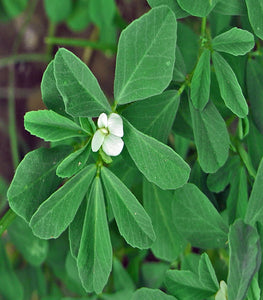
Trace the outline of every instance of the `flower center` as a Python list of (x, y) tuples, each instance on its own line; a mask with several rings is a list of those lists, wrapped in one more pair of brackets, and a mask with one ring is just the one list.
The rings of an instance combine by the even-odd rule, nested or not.
[(105, 134), (105, 136), (109, 134), (109, 132), (107, 128), (100, 128), (100, 132), (101, 131), (104, 136)]

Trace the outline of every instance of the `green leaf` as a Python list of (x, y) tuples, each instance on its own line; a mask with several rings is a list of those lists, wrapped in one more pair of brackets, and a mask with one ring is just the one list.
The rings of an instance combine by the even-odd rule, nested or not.
[(41, 89), (42, 99), (47, 108), (54, 111), (59, 114), (66, 116), (65, 107), (62, 96), (60, 94), (57, 88), (55, 79), (54, 74), (54, 61), (52, 60), (47, 67), (43, 75), (41, 83)]
[(106, 26), (110, 26), (113, 20), (115, 14), (116, 8), (114, 0), (109, 0), (105, 1), (101, 0), (90, 0), (88, 9), (89, 9), (90, 20), (100, 28), (103, 28), (106, 24)]
[(85, 29), (89, 24), (91, 20), (90, 21), (89, 8), (89, 1), (83, 0), (78, 0), (75, 4), (72, 12), (68, 18), (67, 19), (67, 24), (70, 28), (71, 30), (76, 31), (81, 31)]
[(159, 140), (164, 143), (166, 143), (179, 105), (180, 99), (180, 95), (176, 92), (178, 91), (170, 90), (161, 94), (140, 102), (136, 102), (132, 104), (126, 109), (124, 110), (123, 115), (137, 129)]
[(255, 34), (261, 39), (263, 39), (263, 21), (262, 17), (263, 13), (263, 4), (261, 0), (248, 0), (244, 1), (246, 2), (248, 13), (248, 17), (251, 25), (253, 29)]
[(151, 137), (148, 136), (135, 129), (129, 122), (124, 119), (124, 130), (125, 134), (123, 138), (129, 153), (138, 168), (149, 181), (154, 183), (163, 189), (175, 189), (186, 183), (189, 177), (190, 169), (184, 160), (175, 152), (169, 147)]
[(50, 141), (54, 142), (63, 140), (68, 138), (77, 137), (85, 137), (87, 134), (83, 131), (81, 127), (71, 120), (51, 110), (41, 110), (35, 111), (27, 112), (24, 118), (24, 122), (25, 128), (28, 131), (33, 135), (35, 135), (45, 140), (46, 141)]
[(72, 0), (62, 0), (64, 1), (58, 0), (44, 0), (44, 7), (47, 15), (51, 22), (58, 23), (65, 20), (69, 15), (71, 13), (72, 7)]
[(259, 235), (260, 239), (261, 253), (261, 265), (259, 269), (258, 276), (258, 283), (260, 288), (261, 286), (261, 290), (260, 293), (262, 299), (263, 293), (263, 288), (262, 290), (263, 282), (263, 263), (262, 265), (263, 257), (263, 251), (262, 253), (263, 245), (263, 227), (262, 223), (257, 222), (256, 225), (257, 231)]
[(254, 59), (248, 59), (247, 64), (247, 73), (246, 80), (249, 99), (251, 115), (254, 122), (256, 126), (262, 134), (263, 132), (263, 122), (262, 118), (263, 106), (263, 85), (262, 87), (263, 75), (262, 69), (263, 67), (263, 59), (258, 57)]
[(180, 49), (178, 45), (176, 48), (176, 58), (174, 66), (173, 76), (173, 80), (175, 81), (182, 82), (185, 80), (186, 74), (186, 67), (185, 63), (184, 58)]
[(202, 111), (196, 110), (190, 103), (190, 108), (192, 120), (194, 136), (195, 143), (197, 148), (198, 158), (201, 168), (207, 173), (213, 173), (217, 171), (220, 167), (224, 165), (228, 157), (229, 147), (230, 142), (228, 132), (224, 121), (220, 114), (217, 110), (213, 103), (210, 101)]
[(228, 283), (228, 300), (243, 300), (245, 297), (250, 284), (254, 275), (258, 270), (260, 266), (261, 260), (261, 253), (259, 237), (257, 230), (253, 227), (244, 223), (242, 220), (238, 220), (230, 227), (229, 238), (229, 245), (230, 253)]
[(68, 154), (70, 149), (65, 147), (57, 147), (49, 149), (41, 148), (28, 153), (21, 162), (16, 170), (16, 172), (7, 193), (9, 204), (12, 210), (28, 222), (41, 203), (48, 198), (50, 194), (52, 194), (61, 183), (62, 179), (56, 176), (56, 168), (60, 161)]
[(215, 37), (212, 41), (212, 46), (214, 50), (224, 52), (231, 54), (235, 56), (241, 55), (245, 55), (248, 52), (253, 48), (255, 43), (254, 40), (254, 35), (249, 32), (236, 27), (234, 27), (229, 30)]
[(91, 149), (90, 143), (90, 139), (87, 144), (78, 150), (72, 153), (63, 160), (58, 166), (56, 173), (59, 177), (65, 178), (66, 177), (70, 177), (74, 175), (79, 171), (85, 167), (89, 157)]
[(175, 261), (183, 250), (186, 245), (185, 241), (179, 234), (177, 230), (173, 221), (172, 204), (174, 200), (173, 195), (170, 191), (164, 191), (160, 189), (154, 185), (144, 180), (143, 185), (143, 201), (146, 212), (147, 212), (152, 220), (154, 230), (156, 234), (156, 239), (151, 247), (153, 252), (156, 257), (170, 262)]
[(89, 165), (68, 181), (59, 189), (54, 193), (45, 201), (40, 205), (38, 209), (34, 214), (30, 222), (30, 226), (32, 229), (34, 234), (39, 237), (43, 239), (57, 238), (68, 226), (73, 220), (80, 205), (80, 204), (88, 190), (89, 186), (91, 183), (96, 173), (95, 165)]
[(175, 58), (176, 36), (177, 23), (173, 13), (167, 6), (160, 6), (150, 10), (147, 14), (145, 14), (140, 18), (132, 23), (122, 32), (119, 40), (116, 67), (114, 86), (114, 95), (116, 100), (119, 104), (123, 104), (147, 98), (161, 93), (168, 85), (172, 79), (173, 69)]
[(173, 219), (179, 233), (195, 247), (204, 248), (218, 248), (225, 247), (227, 240), (228, 227), (227, 226), (223, 219), (209, 200), (194, 184), (187, 184), (173, 192), (175, 199), (173, 203)]
[(113, 263), (113, 273), (114, 283), (114, 287), (116, 291), (121, 290), (135, 290), (135, 285), (131, 278), (129, 274), (120, 261), (116, 258), (114, 258)]
[(209, 100), (210, 90), (210, 80), (211, 82), (210, 75), (210, 50), (206, 49), (202, 54), (199, 59), (198, 63), (195, 69), (193, 77), (191, 83), (191, 99), (194, 106), (197, 109), (203, 110)]
[(263, 159), (262, 159), (258, 168), (257, 174), (255, 180), (249, 200), (245, 219), (245, 222), (254, 225), (256, 221), (263, 223), (263, 188), (262, 184), (263, 176)]
[(183, 18), (189, 15), (186, 11), (182, 10), (176, 1), (172, 0), (147, 0), (147, 1), (152, 8), (159, 6), (164, 5), (168, 6), (174, 13), (177, 19), (179, 18)]
[(8, 228), (8, 234), (11, 240), (24, 257), (31, 265), (38, 266), (42, 264), (46, 258), (48, 249), (48, 244), (46, 240), (41, 240), (33, 235), (32, 231), (27, 223), (21, 218), (18, 216)]
[(131, 300), (142, 300), (140, 299), (149, 300), (176, 300), (176, 298), (170, 295), (165, 294), (163, 291), (156, 289), (151, 289), (144, 287), (143, 287), (134, 292), (133, 296), (132, 296)]
[(148, 215), (144, 209), (135, 197), (125, 185), (107, 168), (103, 167), (101, 170), (102, 181), (105, 188), (106, 194), (106, 198), (109, 199), (120, 234), (124, 237), (127, 243), (134, 247), (137, 247), (141, 249), (145, 249), (150, 247), (155, 239), (155, 235), (151, 221)]
[(20, 300), (24, 300), (23, 295), (24, 293), (22, 284), (21, 284), (12, 268), (5, 251), (4, 245), (3, 245), (1, 239), (0, 242), (0, 276), (1, 280), (0, 289), (0, 295), (6, 298), (3, 298), (7, 300), (14, 300), (12, 299)]
[(144, 286), (155, 289), (155, 288), (159, 288), (163, 286), (163, 279), (167, 270), (170, 268), (170, 265), (171, 264), (159, 261), (157, 262), (147, 262), (143, 263), (141, 267), (141, 271), (143, 279)]
[(235, 74), (230, 66), (224, 58), (217, 52), (213, 52), (212, 57), (213, 62), (217, 79), (219, 85), (221, 97), (222, 97), (224, 101), (226, 106), (234, 113), (241, 118), (245, 117), (248, 113), (248, 107), (240, 86), (238, 82)]
[(217, 4), (218, 0), (201, 0), (197, 1), (187, 0), (177, 0), (178, 3), (182, 9), (186, 11), (190, 14), (194, 16), (203, 17), (207, 16), (214, 7)]
[(101, 293), (107, 282), (112, 266), (112, 250), (106, 213), (103, 192), (99, 177), (95, 177), (89, 194), (87, 197), (87, 206), (79, 250), (77, 260), (78, 269), (82, 283), (86, 291), (91, 292), (95, 291), (97, 294)]
[(24, 11), (27, 6), (28, 2), (28, 0), (11, 0), (13, 1), (6, 0), (2, 0), (3, 7), (5, 11), (9, 16), (9, 17), (13, 18), (17, 16), (19, 14)]
[(218, 13), (218, 14), (229, 15), (246, 15), (246, 8), (245, 1), (243, 0), (230, 0), (232, 1), (226, 0), (220, 0), (216, 5), (214, 9), (214, 11)]
[(205, 253), (203, 253), (200, 258), (198, 270), (200, 282), (202, 283), (202, 285), (208, 289), (209, 289), (215, 293), (216, 293), (219, 288), (219, 285), (214, 268), (213, 267), (207, 254)]
[(60, 48), (55, 57), (54, 64), (54, 74), (56, 81), (57, 87), (64, 100), (66, 108), (66, 112), (73, 116), (94, 117), (99, 116), (100, 113), (105, 112), (110, 112), (111, 110), (110, 106), (96, 79), (88, 67), (77, 57), (72, 53), (64, 48)]

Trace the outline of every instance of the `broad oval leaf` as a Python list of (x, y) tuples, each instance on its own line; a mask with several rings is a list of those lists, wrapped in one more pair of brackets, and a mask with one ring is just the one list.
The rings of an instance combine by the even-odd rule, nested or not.
[(35, 111), (27, 112), (24, 118), (24, 122), (25, 128), (28, 131), (33, 135), (40, 137), (46, 141), (50, 141), (54, 142), (63, 140), (68, 138), (77, 137), (83, 137), (87, 136), (87, 133), (83, 131), (81, 127), (71, 120), (51, 110), (41, 110)]
[(173, 201), (174, 201), (172, 192), (159, 189), (158, 187), (144, 180), (143, 183), (143, 203), (146, 211), (149, 215), (152, 220), (154, 230), (156, 234), (156, 239), (151, 247), (153, 252), (156, 257), (170, 262), (175, 261), (183, 250), (186, 245), (186, 241), (179, 234), (177, 230), (173, 221), (172, 206)]
[(203, 110), (205, 106), (209, 100), (210, 90), (210, 84), (211, 80), (210, 75), (210, 50), (206, 49), (202, 54), (199, 59), (198, 63), (195, 69), (193, 77), (191, 83), (191, 99), (193, 104), (195, 108), (202, 110)]
[(179, 18), (183, 18), (189, 15), (190, 14), (183, 10), (181, 8), (176, 1), (172, 0), (147, 0), (147, 1), (152, 8), (162, 5), (167, 5), (174, 13), (177, 19)]
[(212, 57), (216, 75), (220, 90), (220, 93), (224, 101), (226, 106), (234, 113), (241, 118), (245, 117), (248, 113), (248, 107), (245, 99), (243, 95), (242, 90), (239, 84), (235, 74), (230, 66), (224, 58), (217, 52), (213, 52)]
[(227, 292), (229, 300), (241, 300), (245, 299), (247, 291), (255, 273), (258, 271), (261, 263), (261, 256), (260, 239), (256, 229), (253, 227), (244, 223), (242, 220), (238, 220), (230, 227), (229, 238), (229, 257), (229, 273), (227, 282), (228, 284), (228, 292)]
[(194, 136), (195, 143), (197, 148), (198, 158), (201, 168), (207, 173), (213, 173), (217, 171), (220, 167), (224, 165), (228, 157), (229, 147), (230, 142), (229, 137), (225, 123), (223, 119), (212, 102), (210, 101), (202, 111), (196, 110), (189, 101), (192, 120)]
[(188, 0), (177, 0), (178, 3), (182, 9), (186, 11), (190, 14), (194, 16), (203, 17), (207, 16), (214, 7), (217, 4), (218, 0), (200, 0), (196, 1)]
[(154, 183), (162, 189), (175, 189), (185, 184), (189, 178), (190, 168), (186, 162), (174, 151), (169, 147), (153, 138), (142, 133), (133, 127), (128, 121), (124, 119), (124, 131), (125, 133), (123, 139), (130, 155), (138, 168), (149, 181)]
[(176, 300), (176, 298), (170, 295), (165, 294), (164, 292), (158, 289), (152, 289), (144, 287), (135, 291), (131, 299), (132, 300), (142, 300), (140, 299), (149, 300)]
[(254, 35), (249, 32), (236, 27), (234, 27), (229, 30), (216, 36), (212, 41), (212, 46), (214, 50), (224, 52), (231, 54), (235, 56), (241, 55), (245, 55), (248, 52), (253, 48), (255, 43), (254, 40)]
[(172, 78), (175, 58), (176, 36), (177, 25), (174, 13), (167, 6), (160, 6), (149, 10), (151, 11), (132, 23), (122, 32), (119, 40), (116, 67), (114, 86), (114, 95), (116, 100), (119, 104), (123, 104), (147, 98), (161, 93), (168, 85)]
[(256, 35), (261, 39), (263, 39), (263, 17), (262, 19), (263, 11), (263, 2), (260, 0), (247, 0), (244, 2), (246, 2), (248, 13), (248, 17), (251, 25)]
[(80, 246), (77, 258), (77, 264), (80, 276), (83, 286), (87, 292), (91, 292), (95, 291), (97, 294), (101, 293), (107, 281), (112, 268), (112, 249), (104, 200), (103, 192), (99, 176), (94, 178), (88, 197), (87, 195), (87, 204), (80, 244)]
[(143, 101), (132, 103), (128, 108), (124, 110), (123, 115), (136, 128), (144, 133), (149, 135), (159, 140), (164, 143), (166, 143), (174, 121), (180, 101), (180, 96), (177, 91), (170, 90), (158, 95), (150, 98)]
[(91, 183), (96, 173), (96, 169), (95, 165), (89, 165), (68, 181), (59, 189), (54, 193), (45, 201), (42, 203), (32, 217), (30, 222), (30, 226), (32, 229), (34, 234), (39, 237), (43, 239), (57, 238), (68, 226), (72, 222), (81, 202), (86, 194)]
[(177, 189), (174, 193), (173, 211), (174, 221), (177, 229), (180, 234), (190, 242), (193, 246), (201, 248), (218, 248), (225, 247), (227, 241), (228, 227), (223, 219), (207, 197), (193, 184), (186, 184), (181, 188)]
[(24, 219), (29, 222), (32, 216), (42, 202), (48, 198), (56, 189), (61, 183), (62, 179), (56, 176), (56, 170), (57, 166), (64, 157), (70, 153), (71, 147), (57, 147), (49, 149), (40, 148), (31, 152), (26, 155), (17, 168), (15, 175), (8, 190), (7, 195), (10, 207), (13, 211)]
[(150, 247), (155, 239), (155, 235), (151, 221), (148, 215), (144, 209), (135, 197), (127, 187), (107, 168), (103, 167), (101, 170), (102, 181), (106, 192), (106, 196), (109, 201), (111, 205), (118, 228), (120, 233), (131, 246), (140, 248), (141, 249), (145, 249)]
[(110, 106), (96, 79), (90, 70), (79, 58), (69, 51), (63, 48), (60, 48), (55, 57), (54, 64), (54, 74), (58, 90), (62, 96), (66, 107), (66, 112), (73, 116), (94, 117), (99, 116), (100, 113), (105, 112), (110, 112), (111, 110)]

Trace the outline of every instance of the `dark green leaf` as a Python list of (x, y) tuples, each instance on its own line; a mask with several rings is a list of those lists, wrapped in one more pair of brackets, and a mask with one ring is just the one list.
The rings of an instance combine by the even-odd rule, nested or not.
[(147, 288), (143, 287), (145, 288), (141, 288), (135, 292), (134, 293), (131, 299), (132, 300), (142, 300), (140, 299), (149, 300), (177, 300), (173, 296), (165, 294), (163, 291), (156, 289), (151, 289)]
[(42, 203), (34, 214), (30, 222), (30, 226), (32, 229), (34, 234), (39, 237), (43, 239), (57, 238), (68, 226), (73, 220), (80, 205), (80, 204), (88, 190), (89, 186), (91, 183), (96, 173), (95, 165), (89, 165), (68, 181), (59, 189), (48, 198), (47, 200)]
[(225, 123), (223, 119), (212, 102), (210, 101), (202, 111), (195, 109), (190, 103), (190, 108), (192, 120), (194, 135), (195, 142), (197, 148), (198, 158), (201, 168), (207, 173), (213, 173), (217, 171), (220, 167), (224, 165), (228, 157), (229, 147), (230, 142), (229, 137)]
[(58, 176), (63, 178), (72, 176), (85, 167), (89, 157), (91, 149), (90, 142), (90, 140), (87, 144), (78, 150), (72, 153), (68, 156), (59, 164), (57, 168), (56, 173)]
[(72, 0), (62, 0), (64, 1), (58, 0), (44, 0), (44, 5), (46, 13), (51, 21), (55, 23), (57, 23), (63, 21), (68, 17), (71, 12), (72, 8)]
[(215, 37), (212, 41), (212, 45), (213, 49), (219, 51), (228, 53), (237, 56), (239, 55), (243, 55), (250, 51), (254, 46), (255, 42), (254, 41), (254, 35), (249, 32), (236, 27), (234, 27), (229, 30)]
[(173, 203), (173, 211), (174, 221), (177, 229), (180, 234), (189, 241), (190, 241), (193, 246), (203, 248), (215, 248), (224, 247), (227, 241), (228, 228), (223, 219), (209, 200), (194, 184), (187, 184), (176, 190), (174, 195), (175, 199)]
[(175, 189), (186, 183), (189, 177), (190, 169), (189, 167), (180, 156), (169, 147), (135, 129), (131, 124), (124, 119), (124, 130), (125, 134), (123, 139), (130, 155), (138, 168), (149, 181), (154, 183), (163, 189)]
[(14, 212), (23, 218), (28, 222), (41, 203), (49, 197), (54, 192), (61, 182), (63, 180), (56, 176), (56, 169), (61, 160), (69, 153), (69, 148), (56, 147), (49, 149), (41, 148), (28, 153), (21, 162), (16, 170), (16, 172), (8, 191), (7, 195), (10, 206)]
[(263, 39), (263, 17), (262, 19), (263, 11), (263, 2), (260, 0), (246, 0), (246, 2), (248, 13), (249, 20), (252, 27), (256, 35), (261, 39)]
[(198, 271), (201, 284), (208, 289), (209, 289), (215, 293), (216, 293), (219, 288), (219, 284), (216, 276), (215, 271), (213, 267), (207, 254), (205, 253), (204, 252), (201, 256), (199, 263)]
[(226, 106), (234, 113), (241, 118), (245, 117), (248, 113), (248, 107), (240, 86), (238, 82), (235, 74), (230, 66), (224, 58), (217, 52), (213, 52), (212, 57), (213, 62), (217, 79), (219, 85), (221, 97), (222, 97), (224, 101)]
[(173, 80), (176, 81), (182, 82), (185, 80), (186, 74), (186, 67), (185, 63), (184, 58), (181, 51), (179, 47), (177, 45), (176, 50), (176, 57), (174, 67), (173, 76)]
[(109, 26), (111, 25), (116, 9), (114, 0), (109, 0), (105, 1), (101, 0), (89, 0), (89, 6), (88, 8), (91, 21), (95, 24), (100, 28), (104, 28), (104, 25)]
[(123, 116), (131, 122), (133, 126), (144, 133), (153, 137), (165, 143), (166, 143), (179, 105), (180, 99), (180, 95), (176, 92), (178, 91), (170, 90), (161, 94), (140, 102), (136, 102), (132, 104), (123, 112)]
[(78, 0), (75, 4), (72, 12), (70, 15), (67, 19), (67, 24), (70, 28), (71, 30), (76, 31), (81, 31), (85, 29), (89, 24), (91, 22), (89, 12), (89, 1), (83, 0)]
[(112, 249), (109, 232), (105, 207), (104, 198), (101, 182), (99, 177), (95, 177), (94, 181), (91, 187), (90, 193), (87, 197), (87, 205), (79, 251), (78, 253), (77, 262), (79, 272), (82, 283), (86, 291), (91, 292), (95, 291), (97, 294), (101, 293), (107, 281), (112, 268)]
[(68, 138), (77, 137), (84, 137), (88, 135), (82, 130), (83, 129), (71, 120), (51, 110), (40, 110), (36, 111), (27, 112), (24, 118), (24, 122), (25, 128), (28, 131), (32, 134), (44, 139), (46, 141), (51, 141), (53, 142), (63, 140)]
[(105, 112), (110, 112), (111, 110), (110, 106), (96, 79), (88, 67), (77, 57), (72, 53), (64, 48), (60, 48), (55, 57), (54, 64), (54, 74), (59, 92), (62, 96), (65, 103), (67, 113), (68, 113), (74, 116), (94, 117), (99, 116), (100, 113)]
[(116, 101), (120, 104), (128, 103), (137, 100), (141, 100), (161, 93), (168, 85), (172, 79), (173, 69), (175, 58), (176, 34), (177, 25), (175, 16), (171, 10), (165, 6), (160, 6), (150, 10), (150, 11), (139, 19), (132, 23), (122, 32), (119, 40), (116, 67), (114, 86), (114, 93)]
[(141, 270), (144, 284), (143, 285), (150, 288), (160, 288), (163, 284), (163, 279), (167, 270), (169, 269), (170, 265), (169, 263), (165, 263), (160, 261), (158, 262), (146, 262), (141, 266)]
[(147, 0), (147, 1), (152, 8), (162, 5), (166, 5), (174, 12), (177, 19), (179, 18), (183, 18), (189, 15), (186, 11), (182, 10), (176, 1), (172, 0)]
[(116, 291), (121, 290), (135, 290), (135, 285), (131, 278), (129, 274), (120, 261), (116, 258), (114, 258), (113, 263), (113, 270), (114, 286)]
[(160, 189), (154, 185), (144, 180), (143, 187), (143, 201), (146, 212), (147, 212), (152, 220), (154, 230), (156, 234), (156, 239), (151, 248), (155, 256), (158, 258), (172, 262), (172, 261), (176, 260), (186, 245), (185, 241), (179, 234), (177, 230), (173, 221), (172, 204), (174, 200), (173, 195), (170, 191), (164, 191)]
[(220, 14), (229, 15), (244, 15), (247, 13), (246, 10), (245, 0), (230, 0), (232, 1), (226, 0), (220, 0), (216, 5), (214, 9), (214, 11)]
[(182, 9), (186, 11), (190, 14), (194, 16), (203, 17), (207, 16), (214, 7), (217, 4), (218, 0), (201, 0), (197, 1), (187, 0), (177, 0), (178, 3)]
[(130, 191), (110, 170), (106, 168), (102, 168), (101, 171), (102, 179), (106, 192), (106, 196), (110, 201), (113, 211), (120, 233), (131, 246), (140, 248), (141, 249), (149, 248), (152, 244), (156, 237), (153, 228), (151, 221), (148, 215), (144, 209), (135, 197)]
[(193, 77), (191, 83), (191, 99), (193, 104), (195, 108), (202, 110), (203, 110), (209, 100), (210, 90), (210, 50), (206, 49), (202, 54), (199, 59), (198, 63), (195, 69)]
[(259, 236), (255, 228), (251, 226), (246, 224), (242, 220), (238, 220), (230, 227), (229, 238), (230, 258), (229, 262), (228, 289), (228, 300), (241, 300), (245, 299), (246, 294), (250, 284), (254, 275), (258, 271), (261, 261), (261, 252), (260, 245)]
[(15, 17), (23, 11), (26, 7), (28, 3), (28, 0), (11, 0), (13, 1), (7, 0), (2, 0), (2, 3), (6, 13), (10, 16), (9, 17), (13, 18)]

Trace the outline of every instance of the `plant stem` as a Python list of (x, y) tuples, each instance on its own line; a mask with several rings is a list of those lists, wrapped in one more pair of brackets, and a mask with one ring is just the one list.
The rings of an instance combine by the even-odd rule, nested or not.
[(10, 208), (0, 220), (0, 237), (3, 233), (13, 221), (15, 219), (16, 215)]
[(103, 50), (101, 51), (109, 50), (115, 53), (117, 50), (116, 46), (111, 44), (106, 44), (95, 41), (92, 41), (84, 39), (80, 39), (76, 38), (74, 39), (70, 38), (52, 37), (48, 37), (44, 39), (47, 44), (55, 44), (67, 46), (85, 47), (89, 47), (94, 49)]
[(206, 17), (204, 17), (202, 18), (201, 29), (201, 38), (203, 39), (205, 37), (206, 33), (206, 21), (207, 21)]
[(248, 155), (242, 144), (238, 141), (236, 144), (236, 148), (243, 162), (246, 167), (249, 174), (255, 179), (256, 175), (256, 172), (253, 166), (249, 156)]
[(13, 55), (3, 58), (0, 59), (0, 68), (3, 68), (10, 65), (20, 62), (48, 62), (49, 60), (49, 56), (44, 54), (34, 53), (23, 53), (25, 54), (21, 54)]

